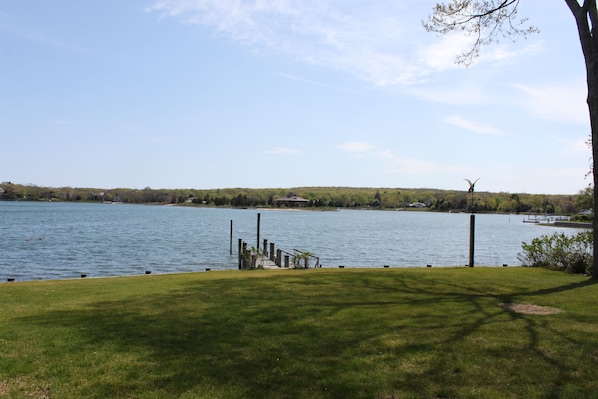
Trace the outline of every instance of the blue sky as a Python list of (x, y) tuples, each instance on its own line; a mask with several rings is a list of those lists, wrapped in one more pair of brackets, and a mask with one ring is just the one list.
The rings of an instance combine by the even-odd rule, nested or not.
[(584, 65), (573, 19), (563, 0), (521, 0), (520, 14), (540, 29), (540, 33), (514, 43), (506, 39), (483, 49), (481, 57), (469, 68), (454, 64), (455, 56), (470, 45), (470, 37), (440, 37), (425, 31), (420, 24), (431, 11), (435, 1), (291, 0), (109, 0), (94, 2), (63, 0), (0, 0), (0, 181), (49, 186), (116, 188), (254, 188), (316, 186), (428, 188), (467, 190), (465, 179), (481, 178), (476, 187), (478, 191), (522, 193), (573, 194), (589, 185), (590, 152), (586, 143), (589, 137)]

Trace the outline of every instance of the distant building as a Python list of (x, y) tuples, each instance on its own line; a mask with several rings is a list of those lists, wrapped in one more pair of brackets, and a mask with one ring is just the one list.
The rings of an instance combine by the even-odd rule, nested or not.
[(416, 202), (408, 205), (408, 207), (415, 208), (426, 208), (426, 204), (425, 204), (421, 202)]
[(309, 200), (300, 197), (294, 194), (289, 195), (289, 196), (276, 199), (275, 202), (278, 206), (285, 206), (295, 208), (301, 207), (305, 207), (309, 204)]

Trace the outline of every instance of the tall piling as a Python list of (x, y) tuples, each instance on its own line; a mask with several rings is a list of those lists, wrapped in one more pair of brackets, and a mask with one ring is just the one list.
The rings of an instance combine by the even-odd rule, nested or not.
[(234, 254), (233, 253), (233, 220), (231, 220), (230, 223), (230, 255)]
[(469, 267), (474, 267), (474, 257), (475, 235), (475, 214), (471, 214), (470, 217), (470, 233), (469, 254)]
[(270, 247), (269, 256), (270, 260), (273, 261), (275, 260), (275, 245), (274, 243), (270, 243)]
[(260, 223), (261, 215), (259, 212), (257, 215), (257, 241), (256, 248), (259, 252), (260, 244)]
[(241, 270), (242, 268), (242, 249), (243, 245), (242, 244), (243, 240), (242, 239), (238, 239), (238, 269)]

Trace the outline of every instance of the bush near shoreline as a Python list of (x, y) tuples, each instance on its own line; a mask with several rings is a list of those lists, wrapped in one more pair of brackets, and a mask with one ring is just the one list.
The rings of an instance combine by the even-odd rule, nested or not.
[[(597, 283), (582, 276), (535, 268), (460, 268), (368, 269), (317, 269), (305, 271), (236, 271), (0, 284), (0, 397), (21, 398), (313, 398), (597, 398), (598, 382), (594, 376), (598, 363), (598, 314), (595, 303), (598, 293)], [(542, 311), (519, 313), (522, 309)]]

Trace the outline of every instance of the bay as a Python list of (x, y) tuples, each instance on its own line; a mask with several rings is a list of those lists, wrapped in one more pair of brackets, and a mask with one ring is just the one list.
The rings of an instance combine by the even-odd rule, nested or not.
[[(84, 274), (90, 277), (134, 275), (147, 273), (174, 273), (211, 270), (237, 270), (237, 248), (239, 238), (257, 247), (257, 219), (260, 218), (260, 247), (265, 239), (289, 253), (296, 249), (310, 252), (319, 257), (323, 267), (381, 267), (385, 265), (393, 267), (457, 266), (468, 264), (469, 251), (469, 214), (451, 213), (357, 210), (317, 211), (233, 209), (86, 203), (18, 202), (1, 201), (0, 206), (0, 281), (14, 279), (18, 281), (77, 278)], [(534, 237), (555, 232), (574, 234), (577, 230), (524, 223), (521, 215), (481, 215), (476, 215), (475, 242), (475, 265), (494, 266), (521, 264), (517, 259), (523, 241), (530, 242)], [(231, 254), (231, 220), (233, 229)]]

